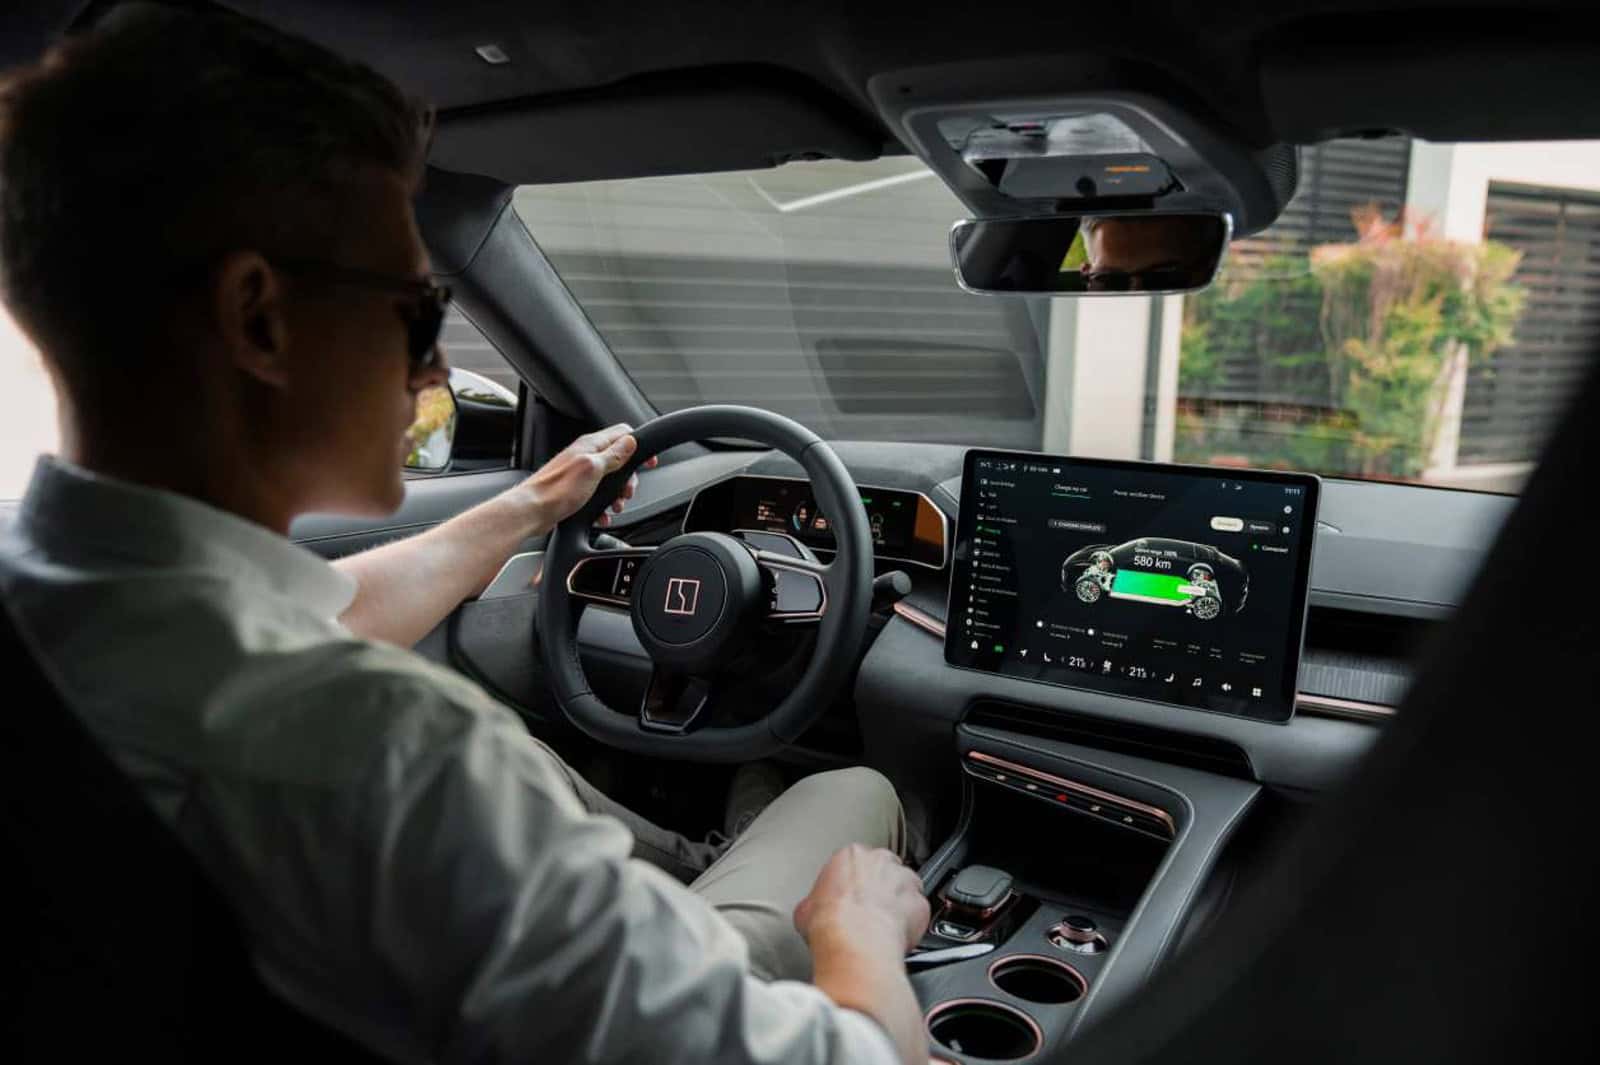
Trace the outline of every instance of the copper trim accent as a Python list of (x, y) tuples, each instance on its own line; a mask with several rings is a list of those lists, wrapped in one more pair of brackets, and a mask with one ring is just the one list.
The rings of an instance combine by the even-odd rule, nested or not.
[(770, 552), (756, 560), (758, 565), (803, 575), (812, 579), (816, 584), (820, 592), (820, 606), (814, 611), (768, 611), (763, 616), (768, 619), (783, 621), (816, 621), (821, 619), (827, 611), (828, 603), (828, 593), (826, 585), (819, 573), (797, 560), (792, 564), (772, 558)]
[(1023, 1021), (1033, 1034), (1035, 1042), (1033, 1049), (1027, 1053), (1016, 1058), (995, 1060), (1008, 1060), (1019, 1061), (1034, 1057), (1044, 1046), (1044, 1038), (1042, 1030), (1036, 1021), (1022, 1010), (1005, 1003), (985, 998), (968, 997), (944, 1001), (935, 1005), (924, 1016), (925, 1029), (937, 1045), (944, 1047), (932, 1035), (932, 1025), (936, 1018), (951, 1009), (962, 1006), (984, 1006), (999, 1012), (1009, 1014)]
[(1375, 720), (1386, 720), (1396, 715), (1398, 709), (1394, 706), (1299, 692), (1295, 699), (1296, 711), (1318, 715), (1368, 721)]
[(962, 913), (972, 914), (976, 920), (987, 921), (991, 919), (1018, 898), (1017, 892), (1013, 890), (1008, 890), (1007, 894), (998, 902), (991, 906), (980, 911), (974, 911), (956, 902), (945, 895), (941, 895), (946, 907), (940, 916), (948, 916), (950, 910), (954, 909)]
[(967, 758), (1042, 781), (1064, 790), (1075, 792), (1082, 796), (1100, 801), (1154, 818), (1164, 825), (1170, 836), (1175, 837), (1177, 833), (1175, 823), (1170, 815), (1162, 809), (1120, 796), (1086, 785), (979, 751), (968, 751)]
[(1058, 934), (1063, 938), (1075, 943), (1084, 944), (1103, 938), (1097, 929), (1083, 930), (1071, 925), (1064, 919), (1047, 930), (1047, 934)]
[(625, 607), (631, 607), (631, 599), (603, 594), (577, 591), (573, 586), (575, 576), (583, 567), (592, 563), (613, 562), (620, 566), (624, 557), (642, 558), (644, 553), (626, 554), (621, 550), (602, 552), (579, 559), (569, 571), (566, 582), (567, 593), (581, 601)]
[[(960, 942), (975, 942), (987, 933), (995, 918), (1021, 896), (1013, 889), (1008, 891), (1005, 897), (992, 906), (980, 911), (974, 911), (955, 903), (941, 892), (939, 896), (940, 910), (930, 919), (929, 926), (935, 935)], [(937, 925), (946, 921), (971, 927), (971, 934), (965, 937), (950, 936), (937, 931)]]
[(1044, 934), (1047, 941), (1059, 949), (1074, 950), (1073, 946), (1065, 946), (1056, 941), (1058, 937), (1068, 943), (1083, 946), (1098, 944), (1099, 951), (1073, 951), (1077, 953), (1095, 954), (1109, 950), (1109, 939), (1098, 930), (1091, 932), (1082, 932), (1072, 928), (1063, 921), (1049, 927)]
[(986, 974), (989, 981), (998, 990), (1013, 997), (1022, 998), (1007, 991), (995, 982), (995, 969), (1020, 961), (1030, 961), (1042, 963), (1065, 971), (1075, 982), (1078, 988), (1077, 997), (1061, 1003), (1039, 1003), (1046, 1005), (1065, 1005), (1082, 998), (1088, 991), (1088, 980), (1072, 966), (1058, 959), (1043, 955), (1030, 953), (1004, 955), (990, 964)]
[(929, 614), (902, 601), (898, 601), (893, 606), (893, 612), (900, 617), (939, 639), (944, 639), (946, 632), (945, 624)]

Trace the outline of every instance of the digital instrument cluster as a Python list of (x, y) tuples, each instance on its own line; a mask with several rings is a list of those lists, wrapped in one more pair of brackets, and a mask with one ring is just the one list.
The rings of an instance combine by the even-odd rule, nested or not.
[[(819, 507), (807, 480), (740, 474), (702, 489), (695, 497), (684, 518), (684, 531), (756, 531), (785, 534), (815, 550), (831, 552), (837, 548), (829, 516)], [(878, 559), (942, 569), (948, 561), (947, 521), (943, 513), (920, 493), (858, 485)]]
[(945, 657), (954, 666), (1265, 720), (1284, 722), (1292, 715), (1303, 635), (1320, 481), (1309, 475), (1082, 459), (973, 449), (966, 454), (947, 619)]

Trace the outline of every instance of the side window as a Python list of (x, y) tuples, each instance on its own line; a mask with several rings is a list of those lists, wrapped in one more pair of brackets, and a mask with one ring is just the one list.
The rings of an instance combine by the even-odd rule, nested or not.
[(420, 477), (505, 468), (513, 464), (519, 420), (519, 377), (502, 354), (459, 309), (451, 308), (439, 340), (451, 368), (449, 393), (432, 389), (419, 396), (416, 421), (411, 430), (413, 449), (407, 461), (407, 477)]
[[(519, 419), (519, 377), (503, 356), (460, 311), (452, 308), (440, 339), (452, 368), (451, 384), (455, 405), (444, 395), (421, 397), (412, 438), (420, 440), (445, 428), (448, 439), (442, 469), (407, 469), (408, 477), (508, 467), (513, 462)], [(0, 502), (22, 497), (39, 454), (54, 453), (58, 446), (54, 392), (35, 349), (0, 306), (0, 395), (6, 396), (5, 413), (0, 419)]]
[(517, 374), (501, 353), (475, 325), (455, 306), (450, 307), (441, 336), (441, 344), (452, 368), (472, 373), (496, 383), (509, 392), (514, 401), (518, 391), (519, 379)]
[(28, 339), (17, 327), (4, 307), (0, 305), (0, 396), (4, 397), (3, 411), (0, 415), (0, 501), (19, 499), (24, 493), (38, 455), (57, 451), (58, 437), (54, 391), (37, 353)]

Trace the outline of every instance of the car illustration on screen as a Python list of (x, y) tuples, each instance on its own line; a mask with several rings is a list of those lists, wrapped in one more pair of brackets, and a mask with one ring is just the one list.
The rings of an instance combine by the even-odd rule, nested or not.
[(1207, 621), (1243, 610), (1248, 593), (1249, 573), (1238, 560), (1209, 545), (1176, 539), (1144, 537), (1116, 545), (1088, 545), (1068, 555), (1061, 567), (1061, 590), (1088, 606), (1109, 598), (1183, 609), (1188, 615)]

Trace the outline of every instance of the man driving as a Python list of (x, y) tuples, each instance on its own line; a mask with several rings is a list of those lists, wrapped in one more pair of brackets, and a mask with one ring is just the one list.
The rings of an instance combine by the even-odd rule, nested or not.
[(0, 81), (0, 296), (39, 350), (58, 392), (61, 456), (41, 460), (0, 554), (0, 591), (70, 706), (204, 865), (240, 917), (265, 980), (291, 1003), (396, 1061), (926, 1062), (926, 1038), (901, 959), (929, 921), (917, 876), (900, 862), (904, 819), (888, 781), (864, 768), (808, 777), (775, 800), (722, 852), (660, 828), (595, 790), (477, 685), (407, 650), (490, 580), (513, 550), (579, 509), (636, 447), (627, 425), (586, 434), (514, 489), (425, 533), (329, 564), (285, 538), (292, 519), (311, 511), (383, 516), (403, 501), (401, 462), (418, 392), (448, 380), (437, 338), (449, 294), (434, 285), (411, 208), (431, 130), (431, 115), (379, 75), (308, 42), (233, 15), (154, 9), (119, 15)]

